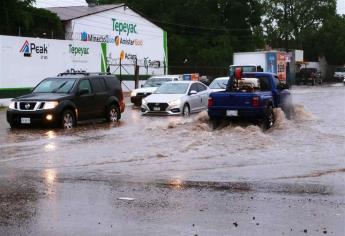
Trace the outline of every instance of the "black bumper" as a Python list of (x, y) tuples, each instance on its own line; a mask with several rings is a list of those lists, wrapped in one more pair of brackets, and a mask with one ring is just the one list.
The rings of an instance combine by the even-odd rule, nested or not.
[(131, 97), (131, 103), (132, 103), (138, 106), (141, 106), (142, 102), (142, 99), (150, 95), (151, 94), (141, 94), (139, 95), (138, 95)]
[[(25, 111), (13, 110), (9, 109), (8, 111), (7, 109), (7, 121), (10, 125), (21, 126), (39, 125), (50, 126), (54, 126), (60, 123), (61, 119), (61, 114), (55, 110), (49, 110), (29, 111)], [(22, 124), (21, 119), (24, 118), (30, 118), (30, 124)], [(47, 120), (46, 117), (48, 115), (52, 115), (52, 120)]]

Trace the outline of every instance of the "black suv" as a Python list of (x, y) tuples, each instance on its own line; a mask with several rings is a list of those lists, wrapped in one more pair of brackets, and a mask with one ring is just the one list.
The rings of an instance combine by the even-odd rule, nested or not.
[(33, 89), (32, 93), (15, 98), (11, 103), (7, 112), (7, 120), (11, 127), (21, 126), (33, 124), (38, 124), (58, 126), (68, 129), (74, 127), (78, 121), (91, 119), (104, 118), (111, 122), (117, 122), (121, 117), (121, 113), (124, 111), (125, 107), (120, 81), (113, 75), (108, 75), (100, 73), (63, 73), (55, 77), (48, 78), (43, 80)]

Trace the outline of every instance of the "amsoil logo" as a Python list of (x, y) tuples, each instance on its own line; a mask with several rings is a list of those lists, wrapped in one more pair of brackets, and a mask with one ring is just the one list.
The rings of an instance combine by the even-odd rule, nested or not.
[(21, 53), (23, 53), (24, 57), (31, 57), (33, 53), (40, 54), (41, 54), (41, 59), (46, 59), (49, 57), (45, 56), (48, 54), (48, 46), (45, 44), (41, 45), (37, 45), (34, 43), (29, 43), (27, 39), (22, 46), (20, 50)]

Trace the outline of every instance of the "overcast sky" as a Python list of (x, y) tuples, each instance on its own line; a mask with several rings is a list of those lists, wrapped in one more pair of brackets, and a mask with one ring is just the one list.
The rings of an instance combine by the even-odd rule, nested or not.
[[(39, 7), (50, 7), (67, 6), (74, 6), (87, 5), (85, 1), (86, 0), (36, 0), (36, 6)], [(345, 0), (337, 0), (338, 8), (338, 13), (341, 14), (345, 14)]]

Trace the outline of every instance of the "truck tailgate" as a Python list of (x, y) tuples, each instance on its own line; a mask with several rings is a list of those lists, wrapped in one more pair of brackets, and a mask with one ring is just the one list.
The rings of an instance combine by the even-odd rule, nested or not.
[(259, 95), (255, 93), (247, 93), (243, 92), (239, 93), (235, 92), (218, 92), (214, 93), (211, 93), (210, 96), (212, 98), (213, 102), (212, 108), (234, 108), (238, 109), (245, 108), (251, 108), (252, 106), (252, 101), (253, 97), (259, 97)]

